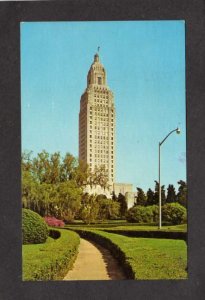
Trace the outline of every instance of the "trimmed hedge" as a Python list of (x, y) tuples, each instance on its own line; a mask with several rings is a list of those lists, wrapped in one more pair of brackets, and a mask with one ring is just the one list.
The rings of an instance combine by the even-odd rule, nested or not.
[(121, 230), (113, 229), (115, 230), (109, 229), (104, 229), (103, 231), (110, 233), (120, 234), (125, 236), (132, 237), (154, 238), (167, 239), (178, 239), (182, 240), (187, 241), (187, 234), (186, 232), (172, 231), (145, 231), (139, 230), (141, 231), (133, 230)]
[(34, 244), (45, 243), (46, 240), (48, 236), (48, 228), (45, 222), (41, 216), (35, 212), (31, 210), (27, 209), (23, 209), (22, 212), (22, 230), (23, 244)]
[(81, 237), (91, 241), (93, 241), (105, 248), (109, 250), (113, 256), (114, 257), (115, 257), (120, 264), (128, 280), (129, 279), (135, 279), (135, 275), (133, 271), (132, 267), (128, 261), (126, 255), (118, 245), (114, 243), (108, 238), (101, 235), (97, 231), (95, 234), (95, 232), (78, 229), (74, 229), (80, 236)]
[(119, 262), (123, 269), (128, 279), (138, 279), (142, 280), (149, 279), (187, 279), (187, 261), (186, 244), (180, 240), (163, 239), (145, 238), (131, 238), (99, 230), (93, 230), (75, 229), (79, 234), (82, 237), (95, 242), (108, 249)]
[(54, 233), (54, 231), (58, 231), (60, 233), (60, 237), (55, 240), (49, 238), (45, 244), (29, 245), (23, 245), (23, 281), (54, 280), (62, 280), (67, 273), (72, 267), (75, 260), (78, 252), (78, 248), (80, 241), (79, 235), (75, 232), (62, 229), (54, 230), (53, 228), (51, 231), (51, 235), (57, 237), (58, 233)]

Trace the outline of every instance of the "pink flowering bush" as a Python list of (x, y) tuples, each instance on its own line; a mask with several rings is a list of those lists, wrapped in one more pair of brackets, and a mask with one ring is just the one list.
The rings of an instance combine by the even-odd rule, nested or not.
[(64, 227), (65, 223), (61, 220), (57, 219), (54, 217), (53, 217), (48, 216), (44, 217), (44, 219), (48, 226), (60, 227)]

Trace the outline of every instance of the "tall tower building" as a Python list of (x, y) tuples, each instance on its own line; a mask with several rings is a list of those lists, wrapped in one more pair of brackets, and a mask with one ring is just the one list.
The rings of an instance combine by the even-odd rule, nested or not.
[(82, 94), (80, 102), (79, 125), (79, 158), (89, 164), (91, 171), (94, 171), (95, 167), (104, 166), (109, 180), (110, 189), (113, 190), (113, 183), (115, 179), (115, 114), (114, 97), (112, 92), (108, 86), (106, 80), (106, 73), (105, 69), (101, 63), (98, 54), (94, 54), (94, 60), (88, 72), (87, 79), (87, 86), (84, 93)]

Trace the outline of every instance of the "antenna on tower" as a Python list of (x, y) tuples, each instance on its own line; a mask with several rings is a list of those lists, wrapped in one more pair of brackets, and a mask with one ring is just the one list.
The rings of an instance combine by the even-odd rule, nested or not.
[(100, 47), (99, 45), (97, 49), (97, 50), (99, 54)]

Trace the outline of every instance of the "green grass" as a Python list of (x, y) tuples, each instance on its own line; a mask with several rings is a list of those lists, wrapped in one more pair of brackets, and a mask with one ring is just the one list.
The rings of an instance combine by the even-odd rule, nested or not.
[(77, 254), (77, 250), (79, 245), (79, 236), (74, 232), (66, 230), (58, 229), (61, 234), (60, 238), (54, 240), (50, 236), (44, 244), (39, 244), (23, 245), (22, 249), (23, 261), (23, 280), (51, 280), (62, 279), (67, 272), (72, 266)]
[[(97, 229), (104, 230), (102, 229), (123, 230), (142, 231), (159, 231), (158, 226), (144, 225), (136, 225), (136, 223), (130, 223), (132, 224), (127, 223), (120, 225), (115, 224), (115, 225), (107, 223), (104, 223), (103, 226), (99, 224), (93, 225), (85, 225), (81, 223), (79, 223), (79, 225), (74, 224), (65, 226), (68, 228), (75, 229), (75, 228), (84, 229), (82, 228), (89, 229)], [(162, 226), (161, 231), (169, 231), (173, 232), (174, 231), (183, 232), (187, 232), (187, 224), (180, 224), (182, 225), (178, 225)]]
[[(150, 226), (144, 225), (140, 226), (135, 224), (136, 225), (128, 226), (125, 225), (121, 226), (117, 226), (111, 229), (116, 230), (127, 230), (144, 231), (171, 231), (186, 232), (187, 230), (187, 224), (178, 225), (172, 226), (162, 226), (161, 230), (160, 228), (159, 230), (158, 226)], [(104, 229), (109, 229), (109, 226), (106, 228)]]
[[(130, 265), (135, 279), (187, 279), (186, 265), (187, 267), (187, 247), (185, 242), (181, 240), (158, 239), (148, 238), (133, 238), (111, 233), (109, 233), (99, 230), (87, 229), (84, 231), (88, 231), (99, 237), (107, 239), (111, 241), (115, 245), (115, 249), (120, 249), (124, 254), (126, 262), (124, 263)], [(115, 250), (112, 252), (115, 253)]]

